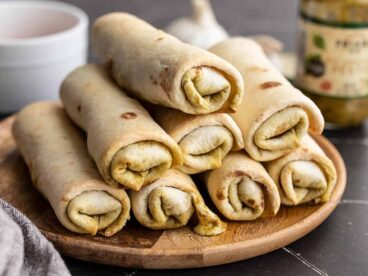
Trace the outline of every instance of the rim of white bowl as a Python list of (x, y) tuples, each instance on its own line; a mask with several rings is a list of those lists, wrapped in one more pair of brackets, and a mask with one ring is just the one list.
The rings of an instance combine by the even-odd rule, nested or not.
[(80, 8), (70, 4), (64, 2), (54, 1), (50, 1), (38, 0), (36, 1), (0, 1), (0, 8), (5, 7), (30, 7), (34, 8), (40, 7), (57, 11), (60, 11), (68, 13), (77, 18), (78, 22), (73, 26), (63, 31), (37, 37), (29, 38), (12, 39), (8, 38), (0, 38), (0, 46), (21, 46), (43, 44), (51, 41), (54, 42), (84, 30), (88, 27), (89, 19), (86, 13)]

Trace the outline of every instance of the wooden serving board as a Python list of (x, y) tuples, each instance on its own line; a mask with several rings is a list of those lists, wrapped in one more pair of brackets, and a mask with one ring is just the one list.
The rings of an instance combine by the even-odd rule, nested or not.
[(14, 141), (11, 136), (11, 128), (14, 118), (10, 117), (0, 123), (0, 197), (7, 201), (27, 215), (62, 254), (80, 259), (94, 262), (128, 267), (145, 268), (184, 268), (208, 266), (228, 263), (246, 259), (269, 252), (284, 246), (300, 238), (310, 232), (325, 220), (332, 212), (338, 203), (344, 191), (346, 183), (346, 171), (344, 163), (339, 153), (328, 140), (321, 136), (314, 137), (319, 144), (333, 161), (337, 169), (338, 175), (338, 182), (331, 199), (328, 203), (316, 206), (282, 207), (276, 217), (263, 219), (245, 223), (229, 222), (227, 231), (221, 235), (213, 237), (204, 237), (194, 234), (191, 229), (193, 225), (174, 230), (164, 231), (155, 231), (143, 228), (133, 218), (121, 232), (110, 238), (95, 236), (75, 234), (67, 230), (59, 223), (50, 206), (32, 186), (28, 170), (17, 150)]

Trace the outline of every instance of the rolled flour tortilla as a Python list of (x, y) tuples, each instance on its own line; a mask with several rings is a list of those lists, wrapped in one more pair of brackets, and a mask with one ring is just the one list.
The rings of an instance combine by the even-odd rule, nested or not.
[(168, 108), (161, 108), (155, 107), (153, 111), (153, 117), (159, 124), (179, 145), (182, 151), (183, 155), (184, 164), (177, 169), (189, 174), (193, 174), (220, 167), (223, 159), (230, 151), (235, 151), (244, 148), (242, 133), (230, 115), (223, 113), (215, 113), (198, 116), (194, 115), (186, 114), (180, 111)]
[(286, 155), (278, 159), (266, 163), (265, 166), (269, 174), (276, 184), (280, 193), (282, 205), (297, 205), (305, 203), (322, 203), (328, 201), (336, 184), (336, 170), (332, 162), (324, 153), (314, 140), (308, 135), (302, 139), (302, 145)]
[(226, 223), (222, 222), (218, 216), (207, 207), (194, 182), (189, 176), (177, 170), (167, 170), (161, 178), (157, 180), (153, 183), (142, 188), (139, 192), (133, 191), (130, 192), (133, 213), (136, 219), (145, 227), (156, 230), (169, 229), (177, 228), (187, 224), (194, 212), (198, 219), (198, 225), (193, 229), (197, 234), (207, 236), (218, 235), (226, 230)]
[(110, 72), (119, 85), (123, 87), (134, 96), (152, 103), (169, 107), (191, 114), (203, 114), (221, 110), (231, 112), (237, 109), (243, 94), (243, 82), (239, 73), (232, 65), (218, 57), (202, 49), (184, 43), (164, 32), (155, 28), (144, 21), (132, 15), (125, 13), (110, 13), (99, 18), (93, 25), (92, 40), (93, 47), (99, 57), (105, 61)]
[(170, 136), (153, 120), (145, 109), (137, 101), (130, 98), (113, 83), (102, 65), (85, 65), (75, 70), (67, 76), (62, 85), (60, 95), (67, 112), (74, 122), (87, 132), (87, 143), (89, 152), (96, 163), (99, 170), (106, 182), (116, 187), (120, 185), (137, 191), (143, 186), (155, 180), (166, 170), (173, 166), (182, 164), (182, 156), (180, 148)]
[(254, 220), (260, 217), (272, 216), (277, 214), (280, 206), (280, 197), (276, 186), (274, 182), (269, 176), (264, 167), (258, 162), (252, 159), (243, 152), (230, 153), (223, 161), (223, 165), (220, 168), (204, 173), (204, 177), (208, 192), (213, 202), (219, 211), (227, 218), (231, 220), (242, 221)]
[(231, 114), (242, 131), (246, 150), (253, 159), (260, 161), (269, 161), (280, 157), (298, 146), (302, 137), (307, 134), (308, 130), (313, 133), (321, 133), (324, 127), (324, 120), (320, 111), (316, 105), (300, 91), (291, 85), (285, 77), (274, 68), (258, 44), (251, 39), (241, 38), (232, 38), (217, 44), (209, 50), (233, 64), (241, 73), (244, 79), (245, 93), (238, 110), (235, 114)]
[(93, 161), (90, 157), (85, 142), (85, 137), (74, 125), (67, 116), (60, 104), (53, 102), (38, 102), (25, 107), (17, 116), (13, 128), (13, 134), (20, 152), (28, 165), (34, 186), (47, 198), (61, 224), (71, 231), (78, 233), (89, 233), (95, 236), (97, 232), (104, 236), (111, 236), (123, 228), (129, 218), (130, 208), (130, 199), (123, 189), (112, 188), (103, 181), (97, 170)]

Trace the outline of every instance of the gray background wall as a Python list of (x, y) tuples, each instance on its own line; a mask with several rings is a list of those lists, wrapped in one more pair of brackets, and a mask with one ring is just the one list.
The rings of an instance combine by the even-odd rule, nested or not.
[[(228, 31), (232, 35), (271, 34), (284, 42), (287, 50), (294, 49), (295, 43), (296, 20), (297, 16), (298, 0), (212, 0), (212, 4), (216, 13), (218, 20)], [(87, 12), (92, 22), (99, 16), (105, 13), (113, 11), (126, 11), (134, 14), (148, 21), (157, 27), (162, 28), (177, 17), (190, 14), (190, 0), (89, 0), (65, 0), (68, 2), (77, 5)]]

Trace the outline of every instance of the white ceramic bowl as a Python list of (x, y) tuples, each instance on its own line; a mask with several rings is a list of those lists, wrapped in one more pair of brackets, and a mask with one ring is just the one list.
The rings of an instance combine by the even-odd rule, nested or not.
[(78, 66), (86, 63), (88, 42), (88, 17), (81, 9), (65, 3), (53, 1), (0, 1), (0, 113), (12, 112), (33, 101), (48, 99), (57, 99), (60, 85), (64, 77), (72, 70)]

